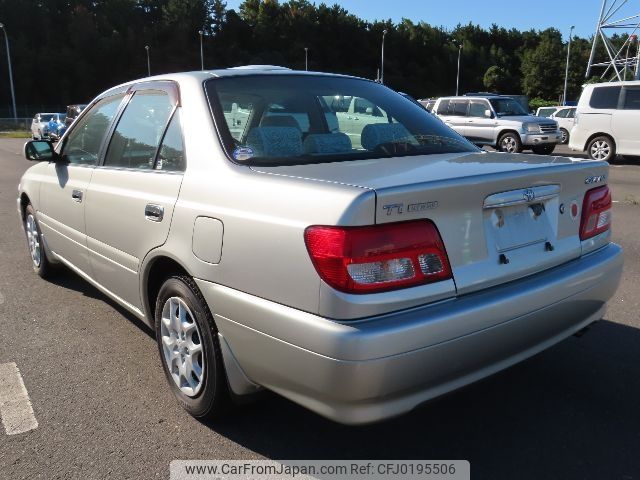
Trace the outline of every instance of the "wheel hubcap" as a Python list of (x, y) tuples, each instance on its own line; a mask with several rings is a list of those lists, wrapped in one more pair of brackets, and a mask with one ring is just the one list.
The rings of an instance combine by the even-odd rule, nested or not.
[(28, 244), (29, 249), (32, 260), (35, 267), (39, 267), (41, 263), (41, 248), (40, 239), (37, 228), (35, 219), (32, 214), (28, 214), (26, 221), (26, 229)]
[(178, 297), (171, 297), (164, 304), (162, 313), (161, 330), (163, 353), (163, 359), (175, 383), (184, 394), (190, 397), (196, 396), (201, 389), (204, 378), (204, 360), (201, 336), (198, 327), (190, 310), (184, 301)]
[(562, 131), (561, 132), (561, 139), (563, 143), (566, 143), (568, 138), (568, 134), (564, 130)]
[(607, 142), (603, 141), (594, 142), (591, 148), (591, 154), (594, 159), (602, 160), (608, 157), (610, 153), (610, 147)]
[(515, 139), (511, 137), (507, 137), (502, 140), (502, 144), (503, 150), (509, 153), (512, 153), (516, 151), (517, 147), (517, 145)]

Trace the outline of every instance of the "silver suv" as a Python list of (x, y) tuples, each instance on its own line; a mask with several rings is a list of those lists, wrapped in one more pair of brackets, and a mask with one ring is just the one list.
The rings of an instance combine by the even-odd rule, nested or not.
[(504, 152), (518, 153), (525, 149), (529, 149), (538, 154), (549, 154), (554, 151), (556, 144), (561, 142), (562, 136), (555, 121), (530, 115), (524, 111), (520, 104), (513, 98), (499, 95), (485, 96), (444, 97), (438, 100), (434, 108), (437, 115), (450, 127), (477, 145), (488, 145)]

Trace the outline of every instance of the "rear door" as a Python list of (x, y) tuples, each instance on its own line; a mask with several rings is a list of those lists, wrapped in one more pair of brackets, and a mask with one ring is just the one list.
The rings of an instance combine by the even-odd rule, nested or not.
[(95, 278), (101, 285), (134, 308), (142, 311), (138, 277), (140, 263), (148, 252), (166, 241), (174, 208), (182, 181), (185, 164), (177, 85), (172, 82), (151, 82), (137, 85), (129, 94), (130, 98), (112, 133), (103, 161), (95, 170), (87, 193), (86, 212), (87, 243)]
[(612, 122), (612, 128), (615, 140), (616, 140), (619, 154), (640, 155), (640, 86), (636, 87), (625, 87), (622, 91), (622, 96), (619, 108), (613, 113)]
[(461, 135), (467, 136), (467, 116), (470, 100), (462, 99), (450, 99), (447, 106), (446, 113), (445, 113), (443, 105), (443, 114), (440, 114), (440, 109), (437, 113), (441, 116), (444, 123), (452, 128)]

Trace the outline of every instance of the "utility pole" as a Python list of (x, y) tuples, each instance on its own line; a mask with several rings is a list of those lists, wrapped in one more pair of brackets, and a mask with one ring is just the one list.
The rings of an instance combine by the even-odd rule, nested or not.
[(204, 70), (204, 66), (203, 47), (203, 30), (199, 30), (198, 32), (200, 39), (200, 47), (201, 67), (202, 72)]
[(381, 62), (380, 83), (384, 85), (384, 49), (385, 37), (388, 32), (386, 28), (383, 31), (382, 41), (381, 56)]
[(572, 38), (572, 33), (575, 27), (576, 26), (570, 26), (570, 32), (567, 51), (566, 65), (565, 74), (565, 78), (563, 96), (563, 105), (566, 105), (567, 97), (568, 76), (569, 70), (570, 53)]
[(454, 44), (458, 46), (457, 72), (456, 91), (456, 96), (460, 95), (459, 94), (460, 75), (461, 57), (461, 53), (463, 46), (463, 42), (458, 43), (454, 41)]
[(306, 47), (304, 48), (305, 52), (305, 71), (308, 71), (308, 47)]
[(149, 45), (145, 45), (146, 54), (147, 58), (148, 76), (151, 76), (150, 63), (150, 56), (149, 52), (150, 48)]
[(10, 87), (11, 94), (12, 100), (13, 113), (14, 119), (17, 119), (17, 111), (16, 106), (14, 86), (12, 72), (12, 68), (10, 56), (10, 50), (8, 36), (4, 24), (0, 23), (0, 29), (2, 29), (4, 33), (5, 38), (6, 50), (7, 54), (8, 68)]

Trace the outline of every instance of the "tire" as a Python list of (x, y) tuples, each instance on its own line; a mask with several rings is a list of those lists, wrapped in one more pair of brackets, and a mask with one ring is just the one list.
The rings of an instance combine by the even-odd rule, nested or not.
[(502, 135), (501, 135), (498, 141), (497, 149), (502, 152), (511, 153), (518, 153), (522, 152), (522, 145), (521, 140), (518, 134), (513, 132), (508, 132)]
[(47, 256), (40, 228), (36, 218), (35, 210), (30, 203), (25, 210), (25, 218), (23, 223), (25, 232), (27, 239), (27, 244), (31, 258), (33, 270), (42, 278), (47, 278), (51, 275), (54, 268)]
[(540, 155), (548, 155), (552, 153), (555, 149), (556, 145), (554, 144), (544, 144), (546, 145), (541, 145), (532, 147), (533, 154), (534, 153)]
[(569, 138), (570, 134), (569, 133), (566, 129), (560, 127), (561, 139), (560, 143), (562, 144), (566, 144), (569, 142)]
[(607, 161), (608, 162), (614, 159), (616, 154), (616, 148), (615, 143), (610, 137), (603, 135), (595, 138), (590, 141), (587, 148), (587, 154), (590, 159), (595, 160)]
[(194, 281), (189, 276), (174, 276), (165, 281), (160, 290), (156, 301), (155, 320), (156, 337), (161, 361), (168, 383), (179, 404), (190, 414), (199, 419), (212, 419), (220, 417), (229, 407), (229, 394), (217, 329), (210, 311), (200, 291)]

